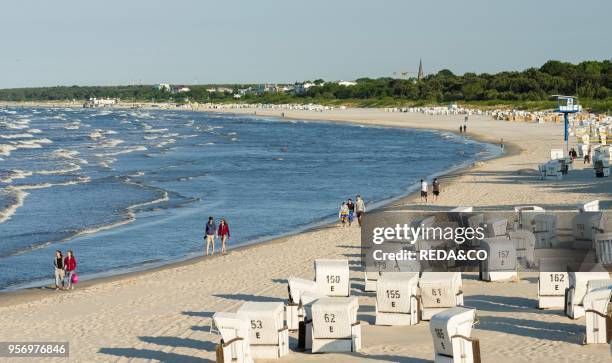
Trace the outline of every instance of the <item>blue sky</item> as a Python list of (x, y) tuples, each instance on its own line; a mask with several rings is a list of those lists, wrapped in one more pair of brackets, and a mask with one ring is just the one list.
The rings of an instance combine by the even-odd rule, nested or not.
[(0, 7), (0, 88), (28, 86), (161, 83), (237, 83), (284, 82), (321, 78), (332, 80), (388, 76), (399, 70), (416, 72), (421, 57), (427, 74), (446, 68), (458, 74), (517, 70), (540, 65), (550, 59), (576, 62), (589, 59), (603, 60), (612, 58), (612, 0), (559, 1), (541, 0), (462, 0), (396, 0), (307, 0), (235, 0), (231, 1), (185, 0), (166, 1), (152, 0), (112, 0), (96, 1), (56, 0), (3, 1)]

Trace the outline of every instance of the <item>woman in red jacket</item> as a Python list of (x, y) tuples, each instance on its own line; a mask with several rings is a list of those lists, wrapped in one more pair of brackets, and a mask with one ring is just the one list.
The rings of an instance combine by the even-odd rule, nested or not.
[(72, 278), (73, 276), (76, 272), (77, 263), (72, 251), (73, 250), (68, 250), (67, 255), (64, 260), (64, 269), (66, 270), (67, 282), (67, 289), (74, 289), (74, 285), (72, 283)]
[(226, 221), (222, 218), (219, 225), (218, 230), (218, 236), (220, 237), (222, 245), (221, 248), (222, 255), (226, 253), (226, 244), (225, 246), (226, 239), (230, 238), (230, 234), (229, 227)]

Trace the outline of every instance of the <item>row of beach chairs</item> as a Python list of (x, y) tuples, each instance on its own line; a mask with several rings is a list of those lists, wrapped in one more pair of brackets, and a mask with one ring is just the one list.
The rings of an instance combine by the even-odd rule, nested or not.
[[(298, 349), (315, 353), (338, 352), (358, 352), (361, 348), (361, 325), (358, 319), (359, 300), (351, 292), (348, 260), (319, 259), (314, 262), (315, 280), (292, 277), (288, 279), (288, 300), (286, 304), (279, 302), (246, 302), (236, 313), (218, 312), (213, 317), (213, 327), (221, 336), (221, 342), (217, 347), (217, 362), (251, 362), (255, 359), (268, 359), (279, 358), (289, 354), (289, 331), (298, 331)], [(429, 321), (435, 352), (435, 362), (480, 362), (479, 340), (471, 337), (471, 330), (476, 318), (476, 310), (464, 306), (461, 273), (457, 272), (384, 272), (367, 274), (364, 290), (376, 292), (375, 325), (414, 325), (424, 321)], [(542, 258), (539, 262), (538, 305), (541, 309), (560, 308), (571, 319), (585, 318), (585, 344), (610, 343), (612, 349), (612, 281), (608, 272), (554, 272), (545, 265), (563, 266), (567, 263), (560, 258)], [(480, 279), (486, 281), (501, 281), (517, 279), (519, 261), (533, 262), (534, 245), (549, 243), (556, 228), (555, 216), (536, 206), (517, 207), (519, 228), (508, 229), (508, 220), (486, 220), (488, 237), (480, 241), (480, 246), (489, 252), (490, 260), (480, 266)], [(603, 233), (598, 201), (582, 203), (578, 208), (580, 212), (572, 221), (574, 238), (585, 241), (585, 245), (596, 245), (598, 261), (603, 265), (612, 266), (612, 233)], [(485, 222), (474, 216), (471, 207), (460, 207), (455, 211), (468, 213), (476, 224)]]

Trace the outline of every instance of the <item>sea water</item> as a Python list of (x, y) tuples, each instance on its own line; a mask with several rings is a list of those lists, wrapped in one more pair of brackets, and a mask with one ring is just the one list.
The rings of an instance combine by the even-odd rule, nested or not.
[(495, 148), (451, 133), (292, 120), (239, 115), (179, 111), (120, 109), (0, 108), (0, 289), (12, 289), (50, 283), (55, 249), (75, 251), (80, 276), (85, 278), (145, 268), (204, 254), (204, 226), (209, 216), (227, 219), (230, 229), (229, 249), (301, 230), (334, 219), (342, 201), (360, 194), (370, 204), (405, 194), (412, 190), (421, 178), (430, 177), (496, 154)]

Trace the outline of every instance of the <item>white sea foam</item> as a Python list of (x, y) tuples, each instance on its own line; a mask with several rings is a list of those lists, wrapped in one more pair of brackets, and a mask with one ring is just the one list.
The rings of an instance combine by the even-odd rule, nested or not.
[(81, 166), (77, 164), (71, 163), (68, 166), (62, 169), (40, 170), (35, 171), (34, 173), (44, 175), (62, 174), (75, 172), (81, 169)]
[(15, 146), (11, 145), (4, 144), (0, 144), (0, 155), (6, 156), (10, 156), (11, 152), (17, 149)]
[(124, 141), (120, 139), (109, 139), (102, 142), (98, 143), (98, 146), (102, 148), (112, 148), (118, 146), (118, 145), (123, 143)]
[(144, 136), (143, 138), (146, 140), (155, 140), (161, 137), (162, 136)]
[(116, 156), (121, 154), (125, 154), (140, 151), (145, 151), (148, 149), (144, 146), (136, 146), (134, 147), (129, 147), (118, 151), (107, 153), (99, 154), (95, 154), (95, 156), (102, 158), (104, 158), (108, 156)]
[(103, 130), (97, 129), (96, 129), (89, 134), (89, 138), (93, 140), (96, 140), (104, 137)]
[(54, 151), (50, 154), (53, 157), (57, 158), (74, 159), (79, 153), (78, 151), (72, 150), (63, 149), (59, 149)]
[(0, 182), (5, 183), (10, 183), (14, 180), (27, 178), (28, 177), (32, 175), (32, 172), (19, 170), (9, 170), (7, 176), (3, 178), (0, 178)]
[(148, 128), (150, 129), (145, 129), (144, 133), (163, 133), (168, 131), (168, 129), (166, 128), (162, 128), (158, 129)]
[(28, 194), (19, 188), (11, 187), (7, 187), (0, 190), (0, 192), (8, 194), (13, 197), (14, 201), (13, 203), (8, 205), (2, 210), (0, 210), (0, 223), (4, 222), (11, 218), (19, 207), (23, 206), (24, 201)]
[(68, 130), (76, 130), (80, 129), (81, 125), (81, 123), (79, 122), (71, 122), (73, 123), (65, 124), (63, 127)]
[(31, 138), (34, 136), (30, 133), (19, 133), (21, 134), (4, 135), (0, 135), (0, 138), (7, 139), (18, 139), (27, 138)]

